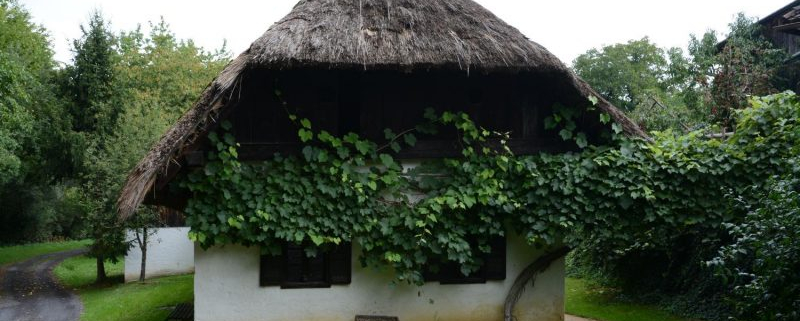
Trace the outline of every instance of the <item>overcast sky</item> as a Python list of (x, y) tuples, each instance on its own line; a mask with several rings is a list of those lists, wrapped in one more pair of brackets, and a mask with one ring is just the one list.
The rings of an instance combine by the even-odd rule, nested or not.
[[(788, 0), (613, 0), (477, 0), (480, 4), (492, 11), (503, 20), (519, 29), (528, 37), (544, 46), (568, 64), (577, 56), (591, 48), (648, 36), (661, 47), (685, 46), (691, 33), (700, 34), (709, 29), (724, 31), (737, 12), (743, 12), (750, 16), (763, 17), (788, 4)], [(228, 48), (235, 54), (242, 52), (271, 25), (289, 12), (297, 0), (124, 0), (20, 0), (32, 14), (35, 21), (45, 26), (51, 33), (57, 60), (68, 63), (71, 59), (70, 40), (80, 36), (79, 26), (87, 21), (92, 10), (97, 8), (110, 20), (114, 30), (131, 30), (141, 23), (145, 28), (148, 21), (157, 21), (162, 15), (179, 38), (190, 38), (207, 49), (219, 48), (225, 39), (228, 43)]]

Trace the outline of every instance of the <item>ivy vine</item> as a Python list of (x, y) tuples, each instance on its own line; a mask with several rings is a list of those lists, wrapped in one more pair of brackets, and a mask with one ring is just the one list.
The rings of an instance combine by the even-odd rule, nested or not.
[[(575, 245), (582, 241), (611, 256), (635, 247), (654, 246), (676, 232), (735, 220), (723, 195), (733, 189), (755, 184), (785, 168), (787, 156), (798, 154), (800, 104), (795, 94), (785, 93), (754, 100), (753, 107), (741, 112), (738, 132), (726, 141), (708, 139), (698, 132), (680, 136), (670, 132), (656, 133), (651, 141), (615, 135), (610, 145), (589, 146), (584, 133), (573, 134), (575, 113), (561, 108), (547, 122), (548, 129), (561, 129), (562, 139), (575, 140), (582, 150), (561, 154), (516, 155), (507, 147), (508, 134), (493, 132), (477, 126), (466, 113), (426, 111), (426, 123), (400, 133), (385, 130), (386, 141), (379, 144), (352, 133), (339, 137), (323, 130), (317, 131), (308, 119), (289, 116), (298, 126), (298, 136), (304, 145), (300, 155), (278, 155), (259, 163), (240, 162), (230, 123), (223, 123), (221, 133), (210, 133), (209, 138), (215, 148), (203, 169), (191, 173), (181, 185), (194, 193), (186, 208), (191, 238), (204, 247), (233, 243), (261, 247), (264, 252), (276, 252), (283, 241), (298, 242), (308, 240), (322, 248), (345, 241), (358, 242), (362, 248), (361, 263), (366, 266), (392, 267), (398, 282), (421, 283), (423, 267), (441, 261), (459, 261), (465, 274), (478, 269), (482, 254), (490, 251), (489, 240), (510, 230), (524, 237), (530, 244), (540, 247)], [(416, 132), (431, 133), (444, 126), (457, 129), (464, 157), (433, 160), (412, 168), (392, 155), (403, 148), (416, 145)], [(603, 113), (599, 119), (607, 124), (612, 119)]]

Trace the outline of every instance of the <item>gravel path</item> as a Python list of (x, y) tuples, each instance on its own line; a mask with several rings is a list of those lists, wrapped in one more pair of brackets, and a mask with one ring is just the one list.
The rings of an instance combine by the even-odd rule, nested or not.
[(86, 249), (80, 249), (43, 255), (21, 262), (9, 265), (4, 268), (0, 269), (0, 321), (75, 321), (79, 319), (82, 306), (77, 295), (63, 288), (55, 279), (51, 270), (64, 259), (85, 253)]

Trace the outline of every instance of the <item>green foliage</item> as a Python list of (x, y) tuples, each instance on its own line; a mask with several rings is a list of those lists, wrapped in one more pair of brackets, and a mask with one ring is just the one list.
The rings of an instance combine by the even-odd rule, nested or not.
[(27, 92), (26, 84), (36, 80), (6, 54), (0, 51), (0, 90), (0, 137), (0, 184), (4, 184), (21, 175), (22, 167), (22, 162), (19, 154), (22, 148), (24, 140), (32, 134), (34, 119), (26, 108), (31, 99)]
[[(92, 237), (95, 241), (92, 253), (98, 257), (112, 260), (127, 250), (123, 235), (124, 227), (139, 228), (158, 224), (154, 211), (148, 208), (143, 209), (143, 213), (123, 226), (117, 219), (115, 208), (116, 199), (128, 173), (163, 133), (193, 102), (203, 88), (221, 69), (227, 61), (228, 55), (224, 48), (214, 53), (208, 53), (191, 42), (176, 39), (164, 21), (151, 26), (151, 33), (146, 36), (138, 30), (122, 33), (116, 38), (106, 29), (107, 25), (99, 15), (95, 13), (83, 38), (76, 41), (76, 62), (70, 84), (74, 86), (76, 111), (86, 120), (75, 130), (89, 130), (84, 154), (82, 176), (86, 203), (89, 207), (90, 220), (93, 224)], [(104, 106), (115, 106), (113, 110)]]
[(573, 63), (574, 68), (579, 75), (592, 84), (594, 89), (609, 99), (615, 105), (626, 110), (633, 110), (648, 93), (654, 87), (666, 92), (668, 86), (664, 77), (669, 68), (669, 64), (662, 49), (658, 48), (646, 37), (640, 40), (632, 40), (624, 44), (618, 44), (604, 47), (600, 49), (592, 49), (575, 59)]
[(92, 15), (87, 26), (81, 26), (82, 37), (73, 41), (73, 49), (75, 53), (73, 65), (66, 67), (67, 80), (63, 87), (64, 94), (70, 102), (70, 113), (72, 117), (74, 131), (81, 132), (103, 134), (111, 133), (122, 110), (115, 99), (114, 72), (114, 66), (118, 57), (115, 50), (115, 36), (111, 33), (109, 24), (105, 21), (99, 12), (95, 11)]
[[(581, 259), (577, 264), (583, 269), (599, 274), (613, 284), (621, 287), (632, 296), (658, 303), (683, 314), (698, 316), (708, 320), (725, 320), (731, 313), (731, 307), (725, 304), (732, 289), (715, 276), (713, 270), (705, 267), (704, 263), (716, 257), (720, 248), (730, 242), (729, 232), (719, 224), (703, 223), (690, 227), (661, 233), (657, 230), (638, 246), (626, 249), (617, 256), (609, 256), (606, 251), (596, 251), (594, 242), (582, 246), (578, 255)], [(737, 113), (739, 127), (735, 135), (721, 144), (728, 145), (728, 153), (740, 162), (726, 175), (727, 181), (709, 182), (704, 186), (714, 192), (709, 197), (719, 208), (714, 211), (726, 217), (723, 223), (738, 224), (745, 216), (746, 212), (730, 202), (727, 194), (746, 196), (753, 190), (750, 186), (763, 184), (774, 173), (787, 173), (793, 165), (790, 160), (798, 154), (797, 140), (800, 136), (796, 121), (800, 115), (800, 103), (794, 94), (784, 93), (767, 97), (751, 100), (751, 107)]]
[(795, 89), (797, 77), (797, 66), (786, 66), (784, 62), (787, 55), (783, 50), (774, 47), (765, 36), (765, 32), (755, 19), (739, 14), (731, 24), (727, 37), (722, 46), (715, 30), (699, 36), (691, 35), (686, 55), (681, 48), (662, 49), (651, 43), (648, 38), (592, 49), (575, 59), (573, 67), (577, 73), (610, 102), (624, 110), (628, 116), (647, 130), (662, 131), (668, 129), (684, 132), (706, 127), (716, 130), (723, 128), (731, 132), (735, 127), (733, 111), (747, 108), (749, 97), (772, 94), (782, 90)]
[[(209, 138), (216, 151), (211, 153), (204, 169), (191, 174), (183, 184), (194, 194), (187, 207), (187, 221), (192, 227), (191, 237), (205, 247), (230, 243), (261, 246), (264, 251), (275, 251), (282, 240), (297, 242), (308, 239), (322, 245), (356, 240), (364, 249), (361, 263), (373, 266), (391, 265), (400, 281), (419, 282), (422, 265), (440, 259), (460, 262), (466, 274), (480, 263), (475, 254), (489, 250), (485, 240), (504, 233), (504, 226), (510, 226), (536, 246), (549, 246), (587, 244), (599, 255), (618, 257), (638, 249), (663, 248), (670, 245), (675, 235), (734, 220), (724, 196), (727, 190), (752, 185), (785, 168), (787, 156), (798, 151), (797, 97), (789, 93), (754, 100), (754, 107), (742, 114), (740, 130), (727, 141), (707, 140), (698, 132), (678, 136), (670, 132), (658, 133), (652, 142), (621, 138), (610, 146), (587, 146), (582, 152), (553, 155), (514, 156), (504, 143), (507, 137), (476, 127), (466, 114), (447, 113), (437, 116), (426, 113), (432, 124), (455, 127), (460, 133), (463, 157), (429, 162), (410, 170), (384, 151), (399, 137), (387, 130), (388, 142), (382, 145), (364, 140), (352, 133), (340, 138), (323, 131), (316, 133), (308, 120), (299, 120), (298, 135), (306, 141), (301, 156), (276, 155), (274, 159), (255, 164), (238, 162), (235, 139), (230, 133), (212, 133)], [(500, 143), (498, 148), (488, 143), (491, 139)], [(476, 237), (477, 245), (467, 242)]]
[(800, 159), (794, 158), (794, 171), (782, 177), (777, 177), (765, 186), (753, 186), (752, 196), (736, 198), (739, 206), (749, 212), (740, 223), (727, 223), (726, 227), (734, 239), (732, 243), (722, 247), (717, 256), (708, 262), (732, 289), (729, 299), (734, 311), (734, 320), (796, 320), (800, 318), (800, 275), (796, 272), (800, 263), (800, 222)]
[(28, 242), (43, 242), (64, 239), (79, 239), (84, 237), (86, 229), (85, 214), (86, 209), (82, 201), (82, 196), (78, 188), (59, 184), (50, 186), (36, 185), (26, 185), (18, 183), (4, 185), (0, 192), (0, 198), (3, 202), (3, 210), (0, 214), (0, 244), (10, 244)]
[(46, 31), (43, 27), (33, 23), (30, 14), (24, 7), (20, 6), (16, 0), (2, 0), (0, 3), (0, 51), (12, 57), (18, 61), (22, 68), (38, 73), (48, 70), (54, 66), (52, 59), (52, 51), (49, 46), (49, 38)]
[(731, 118), (731, 111), (745, 108), (748, 104), (749, 97), (769, 94), (776, 91), (773, 81), (779, 68), (783, 66), (783, 62), (789, 56), (781, 49), (775, 48), (762, 34), (761, 27), (756, 20), (740, 14), (730, 26), (731, 30), (726, 43), (717, 57), (719, 66), (714, 76), (714, 82), (711, 90), (713, 105), (712, 113), (723, 125), (727, 125)]
[(795, 84), (784, 85), (780, 83), (781, 74), (787, 54), (781, 49), (775, 47), (764, 35), (764, 31), (755, 18), (751, 18), (740, 13), (730, 25), (728, 36), (723, 45), (719, 46), (720, 40), (712, 30), (699, 37), (692, 35), (689, 45), (689, 52), (692, 58), (694, 80), (691, 90), (705, 107), (706, 112), (714, 123), (729, 129), (735, 128), (733, 111), (748, 107), (749, 97), (767, 95), (782, 89), (791, 89)]
[(48, 84), (52, 75), (51, 69), (54, 65), (47, 35), (42, 27), (33, 24), (29, 13), (15, 1), (1, 1), (0, 6), (0, 186), (15, 180), (29, 180), (40, 181), (48, 179), (48, 174), (56, 171), (46, 169), (41, 171), (37, 168), (39, 164), (46, 163), (48, 158), (59, 148), (54, 142), (63, 136), (63, 131), (66, 127), (61, 117), (54, 118), (59, 112)]
[(80, 237), (82, 231), (73, 202), (74, 193), (64, 184), (53, 183), (71, 171), (72, 158), (70, 154), (71, 138), (69, 117), (64, 117), (63, 108), (55, 97), (52, 84), (54, 77), (52, 55), (47, 34), (43, 28), (32, 23), (30, 14), (15, 1), (0, 1), (0, 203), (4, 209), (0, 213), (0, 243), (43, 241), (61, 237)]
[(590, 50), (573, 60), (573, 67), (577, 74), (587, 81), (596, 90), (613, 104), (627, 112), (632, 119), (649, 130), (664, 130), (670, 128), (681, 130), (692, 128), (703, 121), (702, 115), (697, 113), (695, 104), (687, 102), (688, 98), (682, 94), (687, 88), (687, 82), (691, 76), (691, 66), (680, 48), (660, 49), (646, 37), (641, 39)]

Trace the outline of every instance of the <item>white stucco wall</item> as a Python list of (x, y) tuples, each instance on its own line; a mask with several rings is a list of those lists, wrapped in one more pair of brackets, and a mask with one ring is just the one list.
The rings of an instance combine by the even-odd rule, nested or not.
[[(189, 227), (170, 227), (168, 228), (160, 228), (154, 229), (155, 233), (149, 235), (147, 250), (146, 271), (146, 278), (150, 278), (154, 277), (190, 273), (194, 271), (194, 243), (188, 239)], [(135, 241), (133, 246), (125, 257), (124, 266), (124, 276), (125, 282), (137, 281), (139, 277), (141, 264), (141, 250)], [(128, 230), (126, 236), (128, 240), (134, 240), (135, 236), (132, 230)]]
[[(499, 321), (503, 319), (503, 302), (512, 283), (522, 269), (542, 254), (518, 238), (509, 238), (507, 249), (507, 279), (502, 281), (488, 281), (484, 284), (440, 285), (437, 281), (422, 286), (397, 285), (391, 286), (391, 273), (361, 268), (358, 258), (361, 249), (354, 243), (352, 283), (348, 285), (334, 285), (330, 288), (310, 289), (286, 289), (259, 286), (259, 249), (231, 245), (204, 250), (195, 246), (195, 321), (325, 321), (329, 320), (346, 321), (354, 320), (355, 315), (373, 315), (396, 316), (402, 321)], [(515, 315), (517, 321), (562, 321), (564, 311), (564, 260), (560, 259), (537, 278), (535, 287), (527, 290), (517, 305)]]

